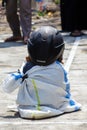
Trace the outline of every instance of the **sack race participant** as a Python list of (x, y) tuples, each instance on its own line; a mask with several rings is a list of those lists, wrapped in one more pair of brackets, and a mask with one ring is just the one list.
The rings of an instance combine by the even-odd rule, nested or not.
[(70, 88), (70, 84), (67, 75), (67, 73), (63, 66), (62, 62), (62, 58), (64, 50), (64, 43), (62, 35), (59, 32), (56, 28), (49, 26), (42, 26), (30, 34), (30, 38), (28, 40), (27, 49), (28, 47), (28, 52), (29, 56), (24, 64), (21, 69), (20, 72), (11, 74), (9, 79), (9, 77), (5, 78), (7, 79), (3, 82), (3, 90), (9, 93), (13, 91), (18, 87), (19, 87), (19, 89), (17, 97), (18, 111), (21, 117), (23, 118), (38, 119), (50, 117), (62, 114), (68, 112), (73, 112), (79, 110), (82, 106), (74, 100), (73, 99), (71, 95)]

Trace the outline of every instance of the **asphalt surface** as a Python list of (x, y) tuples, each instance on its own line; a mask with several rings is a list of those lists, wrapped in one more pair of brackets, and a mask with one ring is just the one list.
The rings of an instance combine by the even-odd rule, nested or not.
[(87, 35), (83, 36), (79, 38), (76, 38), (68, 36), (68, 34), (63, 34), (65, 42), (64, 62), (64, 66), (66, 66), (69, 73), (71, 88), (71, 92), (76, 101), (77, 101), (82, 104), (82, 110), (77, 112), (69, 113), (54, 117), (46, 119), (38, 120), (31, 120), (23, 119), (19, 117), (18, 113), (11, 111), (10, 107), (16, 104), (15, 103), (15, 102), (17, 94), (17, 90), (10, 94), (3, 92), (1, 84), (3, 79), (10, 73), (13, 72), (17, 71), (21, 66), (27, 55), (27, 45), (25, 45), (21, 42), (4, 43), (3, 41), (3, 37), (7, 37), (7, 35), (2, 35), (4, 34), (0, 35), (0, 130), (86, 130), (87, 128)]

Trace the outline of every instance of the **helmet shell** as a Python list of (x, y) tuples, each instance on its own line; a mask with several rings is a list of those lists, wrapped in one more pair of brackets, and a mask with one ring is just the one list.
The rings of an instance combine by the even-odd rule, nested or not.
[(49, 26), (43, 26), (37, 29), (33, 32), (30, 35), (30, 37), (28, 41), (28, 52), (30, 57), (32, 61), (33, 62), (38, 65), (48, 65), (55, 61), (55, 60), (59, 58), (64, 49), (63, 50), (64, 46), (63, 38), (62, 36), (56, 28)]

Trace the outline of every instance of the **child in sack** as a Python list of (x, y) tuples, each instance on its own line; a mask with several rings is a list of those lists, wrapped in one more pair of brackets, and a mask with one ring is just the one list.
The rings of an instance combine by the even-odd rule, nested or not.
[(73, 99), (71, 95), (70, 88), (70, 84), (68, 78), (67, 73), (63, 66), (62, 61), (63, 54), (64, 50), (64, 43), (62, 35), (59, 32), (56, 28), (49, 26), (42, 26), (30, 34), (30, 37), (27, 45), (29, 57), (26, 58), (26, 61), (23, 66), (20, 72), (14, 73), (9, 76), (11, 77), (7, 77), (3, 84), (3, 87), (4, 91), (9, 92), (9, 93), (13, 91), (17, 88), (19, 87), (19, 89), (17, 97), (18, 111), (21, 117), (23, 118), (38, 119), (55, 116), (58, 115), (68, 112), (73, 112), (81, 109), (81, 105), (74, 100)]

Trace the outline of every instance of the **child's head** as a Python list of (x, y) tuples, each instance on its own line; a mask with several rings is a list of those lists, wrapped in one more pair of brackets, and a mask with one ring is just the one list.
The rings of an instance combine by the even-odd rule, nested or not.
[(55, 60), (60, 59), (61, 59), (62, 53), (63, 55), (64, 47), (64, 43), (63, 38), (62, 36), (56, 28), (49, 26), (43, 26), (41, 27), (30, 34), (30, 39), (28, 41), (28, 50), (29, 56), (31, 59), (31, 61), (38, 65), (48, 65), (54, 62)]

